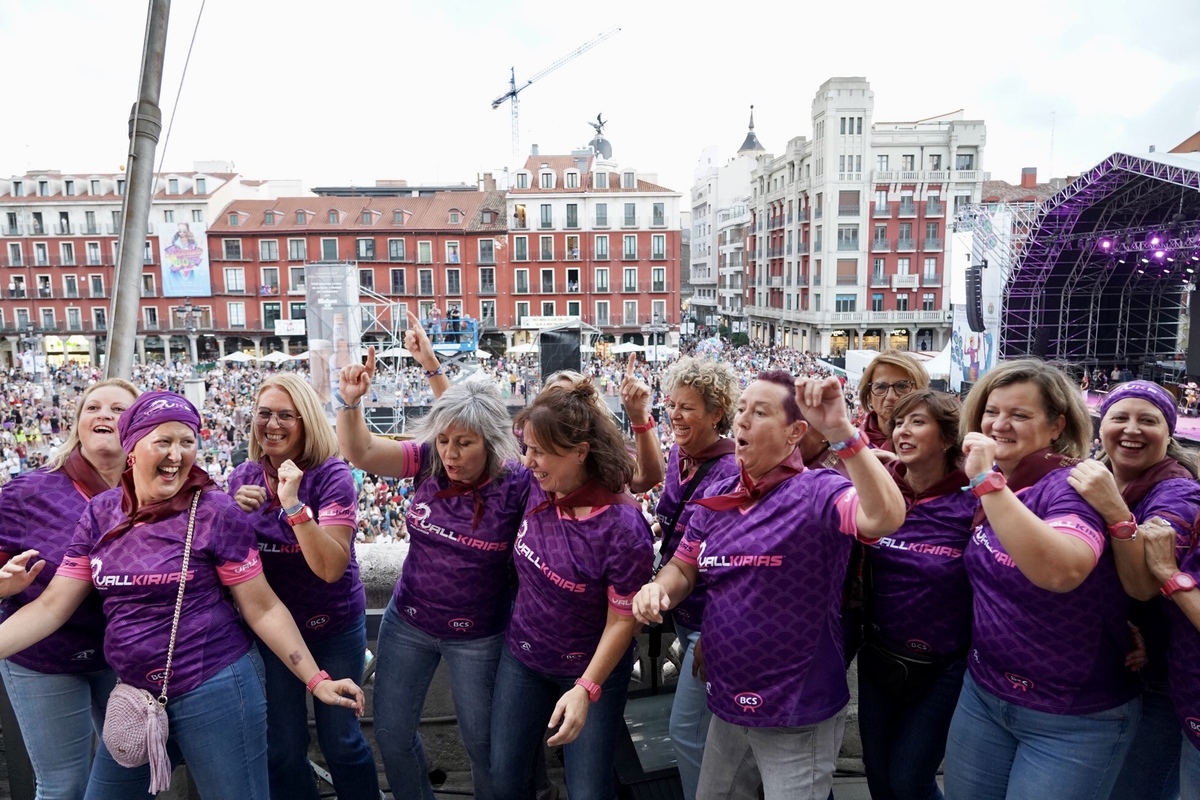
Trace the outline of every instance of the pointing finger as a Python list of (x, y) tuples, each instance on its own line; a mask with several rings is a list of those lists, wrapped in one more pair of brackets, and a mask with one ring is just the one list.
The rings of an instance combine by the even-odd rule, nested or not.
[(367, 375), (373, 378), (376, 370), (376, 351), (374, 345), (368, 346), (367, 359), (365, 367)]
[(634, 378), (635, 374), (636, 358), (635, 354), (632, 352), (628, 355), (627, 364), (626, 376), (630, 378)]

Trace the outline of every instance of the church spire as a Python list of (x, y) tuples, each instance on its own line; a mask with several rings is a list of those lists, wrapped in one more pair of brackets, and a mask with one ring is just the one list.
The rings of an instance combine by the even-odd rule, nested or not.
[(754, 131), (754, 116), (753, 112), (754, 106), (750, 104), (750, 115), (748, 132), (744, 141), (738, 151), (739, 155), (752, 152), (764, 152), (765, 148), (760, 143)]

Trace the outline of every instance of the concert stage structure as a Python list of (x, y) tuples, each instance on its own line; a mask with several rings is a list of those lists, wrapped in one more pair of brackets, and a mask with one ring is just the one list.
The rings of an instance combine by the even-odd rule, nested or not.
[[(989, 316), (998, 328), (998, 356), (1005, 359), (1028, 355), (1107, 371), (1116, 366), (1138, 374), (1144, 365), (1173, 357), (1179, 352), (1179, 325), (1190, 309), (1200, 314), (1200, 298), (1194, 290), (1200, 265), (1200, 154), (1154, 153), (1138, 155), (1117, 152), (1028, 213), (984, 206), (969, 207), (958, 216), (958, 230), (973, 231), (971, 268), (976, 270), (974, 285), (969, 274), (967, 305), (976, 304), (970, 331), (985, 332)], [(1200, 325), (1191, 325), (1186, 373), (1200, 376)], [(990, 266), (999, 307), (981, 309)]]

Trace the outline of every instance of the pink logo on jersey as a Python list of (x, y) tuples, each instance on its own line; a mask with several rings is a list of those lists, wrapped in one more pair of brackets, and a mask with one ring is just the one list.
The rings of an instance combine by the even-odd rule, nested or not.
[(1033, 681), (1029, 679), (1011, 672), (1005, 672), (1004, 677), (1012, 683), (1014, 689), (1020, 689), (1023, 691), (1028, 691), (1034, 688), (1035, 685)]
[(756, 713), (759, 708), (763, 706), (763, 698), (759, 694), (751, 692), (742, 692), (734, 696), (734, 703), (745, 713)]
[(320, 629), (330, 622), (330, 616), (325, 614), (320, 614), (310, 619), (306, 622), (306, 626), (310, 629)]
[(448, 626), (452, 629), (462, 631), (468, 630), (473, 627), (474, 624), (472, 620), (465, 618), (456, 618), (448, 621)]
[(146, 680), (151, 683), (158, 684), (162, 684), (167, 676), (167, 671), (165, 667), (150, 671), (146, 675)]

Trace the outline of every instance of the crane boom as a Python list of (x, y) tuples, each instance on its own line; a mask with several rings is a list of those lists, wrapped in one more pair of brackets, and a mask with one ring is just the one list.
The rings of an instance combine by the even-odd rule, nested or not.
[(582, 45), (535, 73), (518, 86), (515, 76), (515, 67), (510, 68), (509, 90), (493, 100), (491, 106), (494, 111), (506, 101), (510, 102), (512, 119), (512, 155), (515, 166), (520, 158), (519, 133), (519, 93), (536, 81), (571, 61), (620, 31), (621, 27), (614, 27)]

